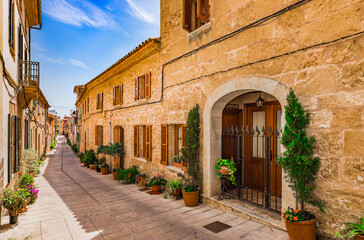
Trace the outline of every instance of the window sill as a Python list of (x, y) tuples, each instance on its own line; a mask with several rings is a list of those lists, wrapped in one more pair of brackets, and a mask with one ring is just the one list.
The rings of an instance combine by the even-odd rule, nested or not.
[(172, 172), (180, 173), (184, 174), (185, 172), (180, 168), (173, 166), (167, 166), (166, 168)]
[(209, 21), (209, 22), (198, 28), (191, 32), (187, 34), (187, 38), (189, 41), (193, 41), (197, 39), (197, 38), (201, 38), (203, 34), (206, 34), (211, 30), (212, 26), (212, 21)]
[(138, 161), (146, 164), (147, 162), (147, 160), (143, 158), (134, 158)]

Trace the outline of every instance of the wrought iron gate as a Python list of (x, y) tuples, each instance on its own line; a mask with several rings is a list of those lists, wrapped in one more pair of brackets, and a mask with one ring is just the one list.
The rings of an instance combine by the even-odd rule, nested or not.
[(281, 151), (280, 146), (281, 130), (269, 128), (268, 132), (263, 126), (260, 130), (258, 127), (253, 128), (243, 127), (239, 130), (237, 126), (233, 127), (223, 127), (222, 138), (222, 158), (227, 159), (232, 159), (235, 161), (237, 170), (236, 175), (237, 186), (230, 185), (222, 187), (224, 193), (242, 200), (248, 201), (255, 204), (277, 212), (281, 212), (281, 195), (282, 171), (275, 161), (276, 158), (280, 156)]

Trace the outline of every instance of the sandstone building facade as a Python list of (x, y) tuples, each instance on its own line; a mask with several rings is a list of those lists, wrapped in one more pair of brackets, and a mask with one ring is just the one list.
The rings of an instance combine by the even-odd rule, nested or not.
[[(311, 116), (310, 134), (316, 136), (318, 148), (316, 152), (322, 162), (315, 194), (327, 203), (328, 214), (317, 213), (321, 236), (332, 236), (349, 212), (364, 210), (364, 168), (362, 143), (364, 139), (363, 111), (364, 97), (363, 22), (364, 2), (359, 0), (343, 1), (327, 1), (323, 0), (299, 1), (229, 0), (191, 1), (161, 0), (160, 38), (148, 39), (99, 75), (84, 85), (75, 87), (79, 117), (77, 123), (80, 136), (80, 150), (96, 149), (98, 145), (118, 141), (124, 143), (125, 156), (119, 159), (116, 168), (138, 165), (141, 171), (150, 174), (160, 172), (173, 179), (177, 172), (183, 172), (183, 166), (178, 159), (183, 143), (184, 130), (189, 110), (196, 104), (200, 105), (202, 130), (200, 159), (203, 172), (203, 198), (205, 203), (221, 207), (215, 197), (220, 193), (220, 180), (216, 177), (215, 164), (220, 157), (233, 157), (239, 164), (241, 191), (255, 191), (259, 199), (263, 178), (269, 177), (269, 194), (277, 200), (274, 205), (270, 202), (265, 204), (278, 211), (297, 205), (279, 167), (271, 163), (269, 169), (275, 170), (264, 175), (264, 164), (259, 162), (270, 154), (271, 159), (280, 154), (279, 131), (284, 125), (284, 109), (287, 94), (292, 87)], [(240, 152), (243, 157), (236, 157), (237, 151), (228, 148), (236, 143), (223, 137), (246, 128), (250, 129), (277, 129), (276, 139), (266, 155), (257, 151), (264, 146), (250, 142), (251, 150), (242, 145)], [(256, 211), (262, 214), (263, 218), (255, 220), (277, 227), (283, 227), (282, 221), (266, 220), (271, 214), (262, 207)], [(256, 100), (260, 97), (265, 100), (261, 108), (256, 107)], [(254, 214), (245, 213), (247, 217), (254, 218)]]

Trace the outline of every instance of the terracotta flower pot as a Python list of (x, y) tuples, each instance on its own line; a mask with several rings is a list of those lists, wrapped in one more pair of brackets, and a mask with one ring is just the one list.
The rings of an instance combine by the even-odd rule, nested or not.
[(103, 175), (107, 175), (109, 172), (109, 167), (101, 167), (101, 174)]
[(198, 205), (199, 203), (199, 192), (201, 191), (189, 192), (182, 191), (183, 195), (183, 198), (186, 206), (190, 207), (194, 207)]
[(179, 188), (175, 188), (177, 189), (172, 189), (172, 195), (175, 197), (179, 197), (181, 194), (181, 189)]
[(146, 185), (146, 178), (144, 177), (138, 177), (137, 182), (138, 180), (138, 186), (141, 187), (145, 187)]
[(228, 167), (224, 166), (221, 166), (221, 169), (218, 171), (223, 175), (228, 175), (229, 171)]
[(16, 216), (10, 216), (10, 218), (9, 221), (10, 219), (9, 223), (12, 224), (16, 224), (18, 221), (18, 215)]
[(87, 163), (85, 162), (83, 162), (82, 165), (83, 167), (87, 167)]
[(357, 235), (355, 238), (355, 240), (364, 240), (364, 235)]
[(157, 193), (161, 193), (161, 185), (152, 185), (151, 188), (152, 193), (156, 194)]
[(91, 170), (95, 170), (95, 168), (96, 168), (94, 164), (89, 164), (89, 169)]
[(116, 180), (117, 180), (118, 174), (118, 172), (113, 172), (113, 179)]
[(293, 240), (315, 240), (316, 236), (316, 218), (313, 219), (308, 221), (293, 222), (285, 221), (287, 231), (290, 239)]

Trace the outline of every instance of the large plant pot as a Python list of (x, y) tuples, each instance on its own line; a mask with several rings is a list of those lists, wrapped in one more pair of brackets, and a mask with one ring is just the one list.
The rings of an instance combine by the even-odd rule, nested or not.
[(357, 235), (355, 238), (355, 240), (364, 240), (364, 235)]
[(181, 189), (179, 188), (175, 188), (177, 189), (172, 189), (172, 196), (176, 197), (180, 197), (181, 193)]
[(158, 194), (162, 193), (161, 189), (161, 185), (152, 185), (151, 188), (152, 194)]
[(117, 180), (117, 179), (119, 172), (113, 172), (113, 179), (116, 180)]
[(141, 187), (145, 187), (146, 185), (146, 178), (144, 177), (138, 177), (137, 182), (138, 180), (138, 186)]
[(316, 238), (316, 218), (313, 219), (308, 221), (293, 222), (285, 221), (286, 227), (290, 240), (315, 240)]
[(199, 192), (201, 191), (189, 192), (182, 191), (183, 195), (183, 198), (186, 206), (190, 207), (194, 207), (198, 205), (199, 201)]
[(95, 170), (95, 168), (96, 168), (94, 164), (90, 164), (89, 167), (90, 170)]
[(229, 174), (229, 170), (228, 167), (224, 166), (221, 166), (221, 169), (218, 171), (223, 175), (228, 175)]
[(10, 220), (9, 223), (12, 224), (16, 224), (18, 221), (18, 215), (16, 216), (10, 216)]
[(101, 167), (101, 174), (103, 175), (107, 175), (109, 172), (109, 167)]

